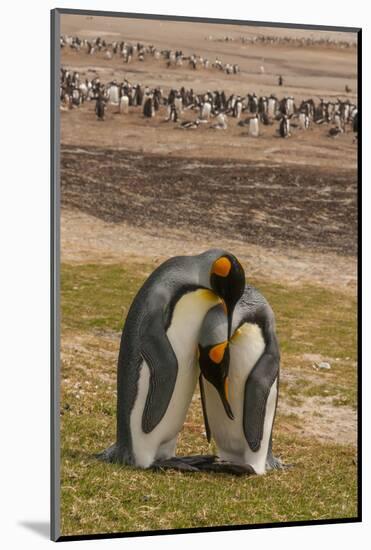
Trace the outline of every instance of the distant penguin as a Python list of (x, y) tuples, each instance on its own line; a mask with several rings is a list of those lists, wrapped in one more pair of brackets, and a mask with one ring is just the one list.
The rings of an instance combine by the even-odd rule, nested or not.
[(177, 122), (178, 120), (178, 114), (176, 109), (174, 103), (172, 103), (168, 105), (167, 110), (167, 116), (168, 114), (166, 121), (170, 121)]
[(129, 98), (127, 95), (123, 95), (120, 100), (120, 113), (124, 114), (128, 114), (129, 110)]
[(118, 363), (117, 386), (117, 432), (116, 443), (98, 456), (103, 460), (138, 466), (142, 468), (165, 466), (182, 468), (183, 462), (174, 458), (178, 434), (183, 425), (199, 375), (196, 352), (201, 324), (208, 310), (222, 300), (227, 312), (224, 340), (230, 337), (233, 309), (244, 291), (245, 279), (243, 268), (236, 257), (224, 250), (215, 249), (196, 256), (182, 256), (169, 259), (157, 268), (144, 283), (134, 299), (128, 313), (122, 335)]
[(181, 116), (183, 109), (183, 103), (182, 96), (178, 93), (177, 93), (174, 99), (174, 105), (177, 112), (178, 116)]
[(272, 431), (277, 403), (280, 359), (279, 346), (276, 335), (274, 314), (267, 301), (254, 287), (247, 285), (233, 313), (232, 332), (230, 343), (225, 340), (227, 318), (221, 305), (213, 307), (206, 316), (201, 328), (199, 344), (199, 363), (201, 371), (201, 396), (208, 440), (215, 439), (221, 470), (224, 464), (245, 466), (248, 473), (264, 474), (266, 470), (283, 467), (281, 462), (272, 455)]
[(280, 121), (279, 126), (279, 133), (280, 137), (285, 138), (289, 137), (291, 135), (290, 132), (290, 122), (289, 118), (285, 115), (283, 115)]
[(155, 114), (152, 95), (150, 94), (149, 96), (148, 94), (144, 102), (143, 109), (143, 115), (146, 117), (150, 118), (154, 116)]
[(208, 121), (210, 116), (211, 110), (211, 103), (208, 101), (207, 101), (202, 105), (201, 109), (200, 118), (203, 121)]
[(227, 129), (228, 125), (227, 124), (227, 119), (225, 114), (223, 113), (219, 113), (216, 117), (216, 121), (214, 127), (217, 129)]
[(331, 137), (335, 138), (337, 137), (344, 132), (342, 128), (340, 127), (333, 127), (329, 129), (328, 135)]
[(333, 120), (336, 128), (342, 128), (342, 121), (339, 110), (338, 112), (337, 110), (334, 115), (334, 116)]
[(180, 127), (184, 129), (195, 129), (199, 127), (200, 123), (200, 122), (198, 119), (194, 121), (185, 121), (180, 124)]
[(241, 114), (242, 110), (242, 102), (240, 97), (239, 95), (236, 99), (236, 100), (233, 107), (233, 117), (240, 119)]
[(119, 89), (116, 83), (113, 83), (110, 87), (108, 91), (108, 96), (110, 105), (111, 104), (118, 105), (119, 103)]
[(103, 121), (105, 116), (105, 103), (104, 99), (100, 96), (99, 96), (96, 101), (95, 111), (97, 118), (99, 121)]
[(299, 127), (299, 128), (304, 129), (304, 130), (309, 128), (309, 118), (307, 114), (303, 112), (301, 112), (298, 117)]
[(140, 84), (138, 84), (135, 90), (135, 94), (134, 101), (135, 105), (140, 106), (142, 105), (143, 99), (143, 92), (141, 87)]
[(277, 100), (275, 96), (271, 95), (268, 99), (267, 113), (270, 118), (274, 118), (276, 113), (276, 110)]
[(286, 114), (289, 116), (293, 115), (295, 111), (294, 97), (290, 96), (287, 98), (287, 110)]
[(259, 135), (259, 119), (257, 113), (256, 116), (250, 119), (249, 120), (248, 131), (248, 135), (252, 137), (258, 137)]

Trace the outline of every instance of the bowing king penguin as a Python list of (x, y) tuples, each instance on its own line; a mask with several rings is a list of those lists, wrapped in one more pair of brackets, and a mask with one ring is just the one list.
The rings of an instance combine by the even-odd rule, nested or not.
[(222, 302), (226, 312), (226, 319), (224, 340), (229, 339), (234, 308), (242, 294), (245, 286), (244, 270), (236, 257), (224, 250), (213, 249), (199, 255), (174, 257), (164, 262), (147, 279), (135, 297), (129, 310), (122, 334), (117, 369), (117, 426), (116, 443), (97, 456), (103, 460), (145, 468), (172, 467), (183, 470), (196, 469), (186, 464), (181, 457), (175, 457), (177, 437), (183, 425), (200, 373), (197, 361), (199, 332), (204, 318), (209, 309)]
[(242, 296), (234, 308), (230, 342), (225, 340), (228, 321), (223, 308), (219, 305), (212, 307), (205, 318), (200, 332), (199, 351), (199, 363), (201, 370), (200, 385), (203, 410), (208, 440), (214, 438), (218, 451), (219, 471), (226, 471), (237, 473), (249, 473), (264, 474), (267, 469), (276, 469), (284, 467), (279, 459), (273, 458), (272, 447), (272, 430), (278, 398), (278, 385), (280, 360), (279, 347), (275, 331), (275, 321), (273, 312), (267, 301), (254, 287), (247, 285)]

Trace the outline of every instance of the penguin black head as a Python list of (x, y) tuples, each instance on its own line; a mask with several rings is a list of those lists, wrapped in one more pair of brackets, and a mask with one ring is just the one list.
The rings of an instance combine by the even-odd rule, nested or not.
[(233, 420), (234, 416), (228, 400), (228, 374), (230, 357), (229, 354), (229, 346), (227, 341), (210, 346), (203, 347), (199, 342), (198, 350), (199, 352), (199, 364), (201, 372), (205, 379), (209, 381), (214, 386), (218, 392), (222, 401), (225, 411), (228, 417)]
[(233, 310), (236, 304), (242, 295), (245, 287), (245, 273), (240, 263), (234, 255), (226, 253), (221, 256), (213, 262), (210, 273), (210, 284), (212, 289), (223, 301), (225, 305), (228, 322), (228, 330), (227, 339), (230, 340)]

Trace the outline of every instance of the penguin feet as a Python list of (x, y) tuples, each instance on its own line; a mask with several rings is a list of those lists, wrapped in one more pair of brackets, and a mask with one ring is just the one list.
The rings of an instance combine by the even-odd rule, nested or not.
[(197, 468), (199, 467), (206, 466), (206, 465), (214, 463), (215, 459), (217, 458), (216, 455), (192, 455), (188, 456), (181, 456), (175, 457), (185, 463)]
[(150, 468), (156, 471), (163, 471), (168, 469), (186, 472), (199, 472), (198, 468), (192, 465), (185, 462), (177, 457), (173, 457), (173, 458), (161, 460), (157, 460), (153, 462)]
[(220, 461), (216, 455), (194, 455), (192, 456), (187, 456), (173, 457), (169, 459), (155, 461), (151, 466), (151, 469), (158, 471), (170, 469), (187, 472), (202, 472), (223, 473), (232, 474), (237, 476), (257, 474), (251, 465), (243, 465)]
[(267, 458), (266, 466), (266, 470), (268, 471), (275, 470), (284, 470), (293, 467), (293, 464), (284, 464), (279, 458), (275, 457), (272, 455), (273, 456)]
[(209, 472), (230, 474), (238, 476), (256, 475), (254, 468), (248, 464), (244, 465), (221, 461), (216, 459), (214, 462), (208, 464), (200, 465), (198, 470)]
[(117, 454), (117, 448), (116, 444), (113, 444), (113, 445), (109, 447), (103, 451), (94, 455), (95, 458), (104, 462), (113, 463), (119, 462)]
[(160, 460), (156, 460), (151, 466), (151, 468), (158, 471), (159, 470), (174, 469), (179, 471), (192, 472), (197, 472), (205, 470), (208, 466), (213, 464), (216, 458), (216, 455), (192, 455), (190, 456), (179, 456), (173, 457), (169, 459)]

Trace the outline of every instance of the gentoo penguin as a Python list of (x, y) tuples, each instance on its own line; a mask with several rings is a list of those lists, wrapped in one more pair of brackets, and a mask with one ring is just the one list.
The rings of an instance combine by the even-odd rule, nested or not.
[(200, 118), (203, 121), (208, 121), (210, 116), (211, 110), (211, 104), (208, 100), (206, 101), (205, 101), (201, 107)]
[(118, 105), (119, 103), (119, 89), (117, 84), (114, 80), (108, 90), (108, 96), (110, 105), (111, 104)]
[(277, 101), (277, 99), (274, 94), (271, 94), (271, 95), (268, 99), (267, 113), (270, 118), (274, 118), (276, 113)]
[(228, 126), (227, 123), (226, 115), (223, 113), (219, 113), (216, 117), (216, 121), (211, 127), (211, 128), (218, 129), (227, 129)]
[(255, 116), (255, 117), (249, 119), (248, 134), (250, 136), (254, 137), (258, 137), (259, 135), (259, 118), (257, 113)]
[(279, 126), (279, 133), (280, 137), (285, 138), (289, 137), (291, 135), (290, 132), (290, 121), (288, 116), (284, 115), (283, 115), (280, 121)]
[[(234, 307), (243, 293), (245, 282), (244, 270), (236, 257), (224, 250), (214, 249), (196, 256), (184, 256), (171, 258), (158, 267), (145, 282), (134, 299), (128, 313), (121, 339), (117, 376), (117, 426), (116, 443), (98, 456), (103, 460), (145, 468), (162, 466), (172, 468), (178, 459), (174, 458), (178, 433), (182, 428), (199, 376), (199, 368), (197, 364), (197, 348), (201, 324), (208, 310), (222, 300), (227, 312), (224, 340), (229, 338)], [(180, 458), (177, 465), (182, 469)]]
[(334, 115), (334, 123), (336, 128), (342, 128), (342, 121), (339, 110), (338, 112), (337, 110)]
[(146, 117), (150, 118), (154, 116), (155, 114), (155, 112), (153, 102), (153, 94), (148, 94), (147, 97), (144, 102), (143, 111), (143, 115)]
[(104, 120), (105, 112), (105, 101), (103, 97), (104, 96), (99, 95), (96, 101), (95, 111), (97, 118), (99, 121), (103, 121)]
[(328, 135), (335, 138), (339, 135), (343, 133), (345, 131), (340, 127), (333, 127), (329, 129)]
[(304, 112), (301, 112), (298, 117), (299, 127), (300, 128), (304, 130), (309, 128), (309, 119), (308, 115)]
[(242, 110), (242, 103), (240, 95), (239, 97), (238, 95), (234, 103), (233, 110), (233, 117), (237, 118), (238, 119), (240, 118)]
[(126, 95), (122, 95), (120, 101), (120, 113), (128, 114), (129, 110), (129, 97)]
[(200, 123), (201, 122), (197, 119), (194, 121), (185, 121), (180, 124), (180, 128), (187, 129), (195, 129), (199, 127)]
[(182, 113), (183, 109), (183, 102), (182, 97), (179, 92), (178, 92), (175, 97), (174, 101), (174, 105), (177, 112), (177, 115), (180, 117)]
[(199, 348), (200, 382), (202, 402), (208, 440), (213, 437), (215, 441), (220, 463), (234, 464), (246, 467), (247, 473), (263, 474), (269, 469), (282, 467), (281, 462), (272, 455), (272, 430), (277, 402), (280, 358), (279, 347), (275, 331), (275, 321), (273, 312), (267, 301), (254, 287), (247, 285), (242, 296), (234, 309), (232, 325), (232, 336), (229, 343), (225, 338), (227, 318), (221, 305), (214, 306), (205, 317), (200, 333)]

